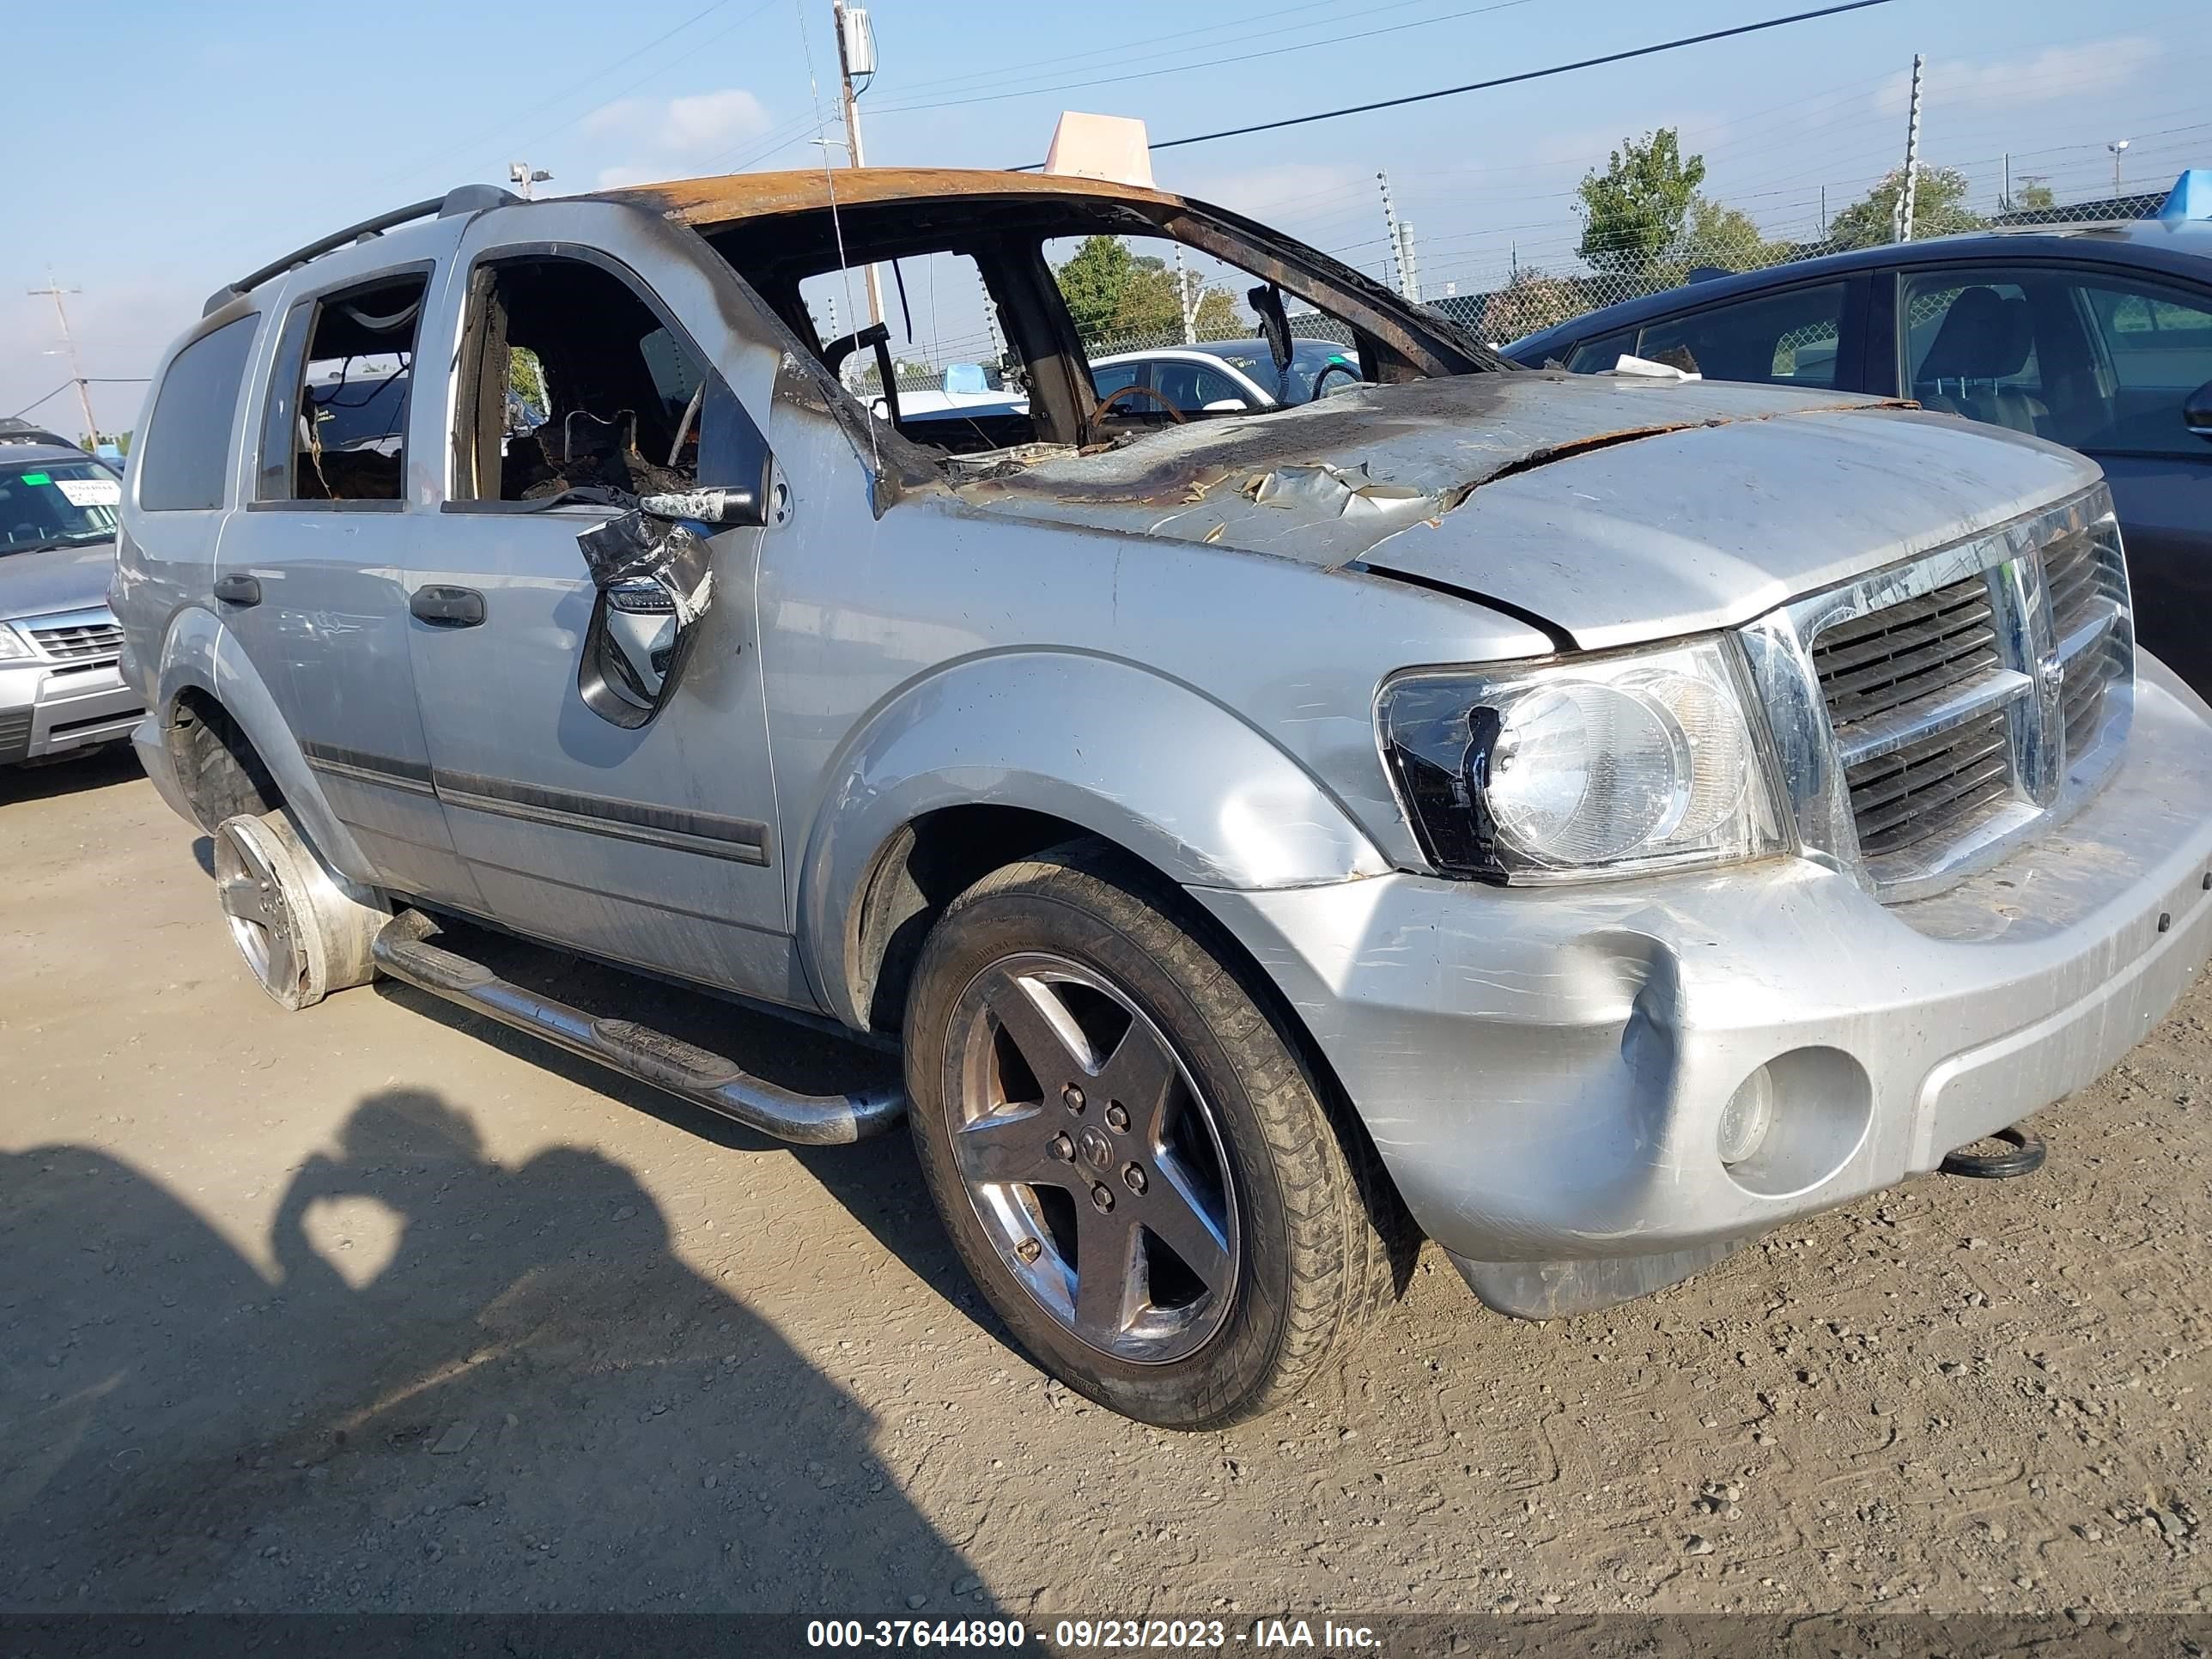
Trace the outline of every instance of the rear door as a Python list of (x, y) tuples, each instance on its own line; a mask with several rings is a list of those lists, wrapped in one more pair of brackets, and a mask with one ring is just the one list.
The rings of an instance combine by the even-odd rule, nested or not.
[(1901, 272), (1898, 283), (1895, 382), (1930, 404), (2065, 444), (2099, 462), (2109, 483), (2126, 544), (2139, 641), (2204, 692), (2212, 692), (2212, 641), (2200, 623), (2212, 605), (2212, 445), (2189, 432), (2183, 414), (2192, 393), (2212, 380), (2212, 288), (2144, 271), (2096, 264), (1982, 261)]
[(260, 398), (257, 455), (247, 481), (247, 500), (224, 536), (214, 592), (223, 620), (280, 708), (334, 814), (351, 832), (381, 884), (403, 893), (472, 908), (475, 892), (450, 840), (429, 781), (428, 749), (413, 689), (402, 556), (415, 508), (406, 498), (406, 407), (413, 391), (420, 319), (438, 275), (434, 261), (418, 260), (363, 271), (357, 259), (289, 289)]
[[(580, 665), (597, 595), (576, 538), (616, 514), (573, 491), (730, 483), (763, 441), (733, 383), (764, 419), (778, 356), (773, 346), (736, 335), (715, 284), (737, 279), (695, 259), (655, 222), (610, 204), (544, 204), (483, 216), (464, 238), (451, 295), (436, 318), (436, 362), (457, 366), (451, 386), (417, 388), (418, 432), (446, 434), (443, 498), (421, 525), (404, 579), (416, 612), (407, 626), (431, 769), (453, 839), (492, 917), (519, 931), (606, 957), (778, 1000), (809, 1004), (786, 926), (752, 591), (763, 531), (710, 531), (714, 599), (693, 630), (672, 697), (647, 724), (627, 727), (601, 717), (580, 692)], [(544, 420), (535, 427), (508, 419), (506, 387), (543, 388)]]

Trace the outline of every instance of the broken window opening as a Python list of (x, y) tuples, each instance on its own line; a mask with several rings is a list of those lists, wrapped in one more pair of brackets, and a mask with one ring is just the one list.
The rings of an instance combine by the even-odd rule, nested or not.
[(597, 263), (573, 257), (532, 255), (479, 264), (472, 276), (455, 440), (453, 501), (531, 501), (596, 488), (637, 495), (690, 489), (697, 481), (710, 374), (700, 354), (631, 283)]
[(400, 501), (404, 496), (405, 437), (415, 348), (428, 282), (427, 272), (411, 271), (294, 306), (278, 349), (264, 428), (257, 499), (265, 501)]

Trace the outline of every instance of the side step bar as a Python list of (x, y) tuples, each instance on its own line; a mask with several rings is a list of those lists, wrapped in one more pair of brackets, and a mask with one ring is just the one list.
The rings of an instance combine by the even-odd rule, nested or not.
[(866, 1139), (894, 1127), (904, 1113), (904, 1091), (892, 1087), (829, 1097), (800, 1095), (748, 1074), (728, 1059), (633, 1021), (601, 1018), (502, 979), (483, 965), (434, 942), (438, 924), (419, 911), (406, 910), (382, 927), (371, 949), (376, 968), (391, 977), (524, 1031), (775, 1138), (803, 1145), (843, 1145)]

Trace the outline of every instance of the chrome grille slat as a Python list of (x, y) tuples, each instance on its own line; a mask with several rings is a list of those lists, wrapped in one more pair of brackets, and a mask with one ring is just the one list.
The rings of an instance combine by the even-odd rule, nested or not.
[(124, 635), (118, 624), (112, 622), (50, 626), (30, 625), (29, 631), (37, 647), (52, 659), (65, 661), (116, 659), (120, 651)]
[(1985, 580), (1978, 575), (1928, 595), (1840, 624), (1815, 641), (1811, 653), (1832, 717), (1839, 728), (1886, 714), (1903, 703), (1942, 692), (2002, 665)]

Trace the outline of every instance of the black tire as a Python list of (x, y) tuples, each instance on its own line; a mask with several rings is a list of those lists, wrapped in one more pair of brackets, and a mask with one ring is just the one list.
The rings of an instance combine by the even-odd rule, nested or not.
[[(964, 1263), (1018, 1340), (1046, 1369), (1093, 1400), (1134, 1419), (1175, 1429), (1212, 1428), (1262, 1413), (1297, 1395), (1334, 1364), (1393, 1285), (1391, 1249), (1375, 1218), (1396, 1214), (1395, 1194), (1381, 1190), (1356, 1127), (1338, 1123), (1263, 985), (1248, 985), (1230, 951), (1207, 948), (1211, 924), (1173, 891), (1095, 842), (1074, 842), (994, 872), (951, 902), (923, 944), (905, 1013), (904, 1043), (913, 1132), (925, 1179)], [(1198, 1145), (1197, 1163), (1212, 1148), (1227, 1180), (1212, 1184), (1234, 1249), (1211, 1261), (1224, 1296), (1208, 1281), (1192, 1306), (1217, 1324), (1191, 1352), (1135, 1359), (1085, 1340), (1075, 1328), (1082, 1274), (1069, 1258), (1067, 1305), (1057, 1311), (1036, 1291), (1035, 1237), (1008, 1243), (1027, 1216), (1046, 1217), (1045, 1188), (1029, 1183), (972, 1186), (954, 1144), (957, 1129), (1015, 1124), (1013, 1105), (969, 1106), (978, 1044), (1012, 1041), (1012, 1030), (978, 1007), (982, 987), (1011, 984), (1043, 952), (1115, 987), (1149, 1022), (1152, 1047), (1164, 1036), (1179, 1067), (1167, 1085), (1182, 1145), (1196, 1139), (1186, 1120), (1194, 1109), (1213, 1132)], [(1036, 1130), (1073, 1129), (1103, 1144), (1106, 1104), (1121, 1118), (1120, 1150), (1133, 1146), (1128, 1114), (1118, 1099), (1063, 1121), (1054, 1079), (1028, 1069), (1042, 1106)], [(1182, 1257), (1158, 1258), (1160, 1236), (1125, 1219), (1146, 1284), (1145, 1318), (1164, 1323), (1191, 1310), (1152, 1310), (1161, 1274), (1176, 1279)], [(1183, 1154), (1169, 1146), (1152, 1183), (1169, 1203), (1204, 1184), (1179, 1176)], [(1097, 1167), (1138, 1224), (1161, 1199), (1115, 1182), (1131, 1165)], [(1079, 1183), (1092, 1177), (1080, 1154), (1055, 1152)], [(1004, 1194), (1029, 1194), (1009, 1228)], [(1069, 1226), (1095, 1225), (1079, 1206)]]

